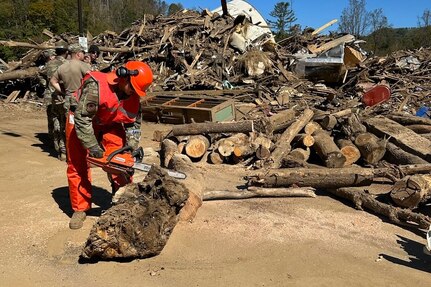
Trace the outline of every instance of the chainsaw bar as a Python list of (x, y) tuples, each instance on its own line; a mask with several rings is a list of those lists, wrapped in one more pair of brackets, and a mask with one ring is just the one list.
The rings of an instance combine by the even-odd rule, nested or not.
[[(143, 163), (139, 163), (135, 162), (133, 166), (134, 169), (140, 170), (145, 172), (149, 172), (152, 166), (153, 165)], [(169, 176), (179, 179), (184, 179), (187, 177), (185, 173), (170, 170), (166, 170)]]

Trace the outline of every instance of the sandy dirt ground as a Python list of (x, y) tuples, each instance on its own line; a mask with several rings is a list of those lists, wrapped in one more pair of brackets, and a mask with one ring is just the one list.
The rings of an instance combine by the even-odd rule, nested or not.
[[(355, 210), (350, 204), (322, 193), (316, 198), (293, 198), (257, 199), (204, 202), (193, 222), (182, 222), (178, 224), (161, 254), (152, 258), (127, 262), (100, 262), (93, 264), (79, 264), (78, 258), (92, 225), (110, 204), (109, 183), (104, 172), (93, 168), (94, 208), (81, 230), (69, 230), (68, 223), (71, 212), (69, 205), (65, 163), (56, 159), (47, 144), (45, 111), (22, 106), (2, 105), (0, 111), (0, 286), (227, 286), (431, 286), (431, 257), (423, 254), (424, 234), (390, 224), (384, 219), (363, 211)], [(232, 171), (232, 167), (224, 167), (215, 171), (208, 165), (207, 188), (222, 189), (241, 183), (241, 178)], [(143, 144), (157, 148), (157, 143), (150, 141), (156, 124), (144, 124)]]

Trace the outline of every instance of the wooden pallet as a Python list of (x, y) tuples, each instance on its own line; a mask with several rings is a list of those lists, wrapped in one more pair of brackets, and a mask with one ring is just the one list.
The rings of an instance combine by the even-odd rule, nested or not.
[(217, 122), (233, 120), (235, 119), (235, 104), (234, 100), (216, 97), (212, 97), (191, 95), (171, 95), (157, 95), (145, 97), (142, 102), (142, 115), (144, 120), (154, 121), (166, 123), (176, 123), (180, 124), (196, 122)]

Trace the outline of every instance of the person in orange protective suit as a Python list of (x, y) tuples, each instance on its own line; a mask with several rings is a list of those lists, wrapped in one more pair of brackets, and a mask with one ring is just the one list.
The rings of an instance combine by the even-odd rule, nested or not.
[[(153, 75), (149, 66), (145, 63), (138, 61), (129, 61), (125, 65), (110, 73), (104, 73), (96, 71), (90, 72), (83, 79), (82, 84), (75, 94), (78, 104), (75, 110), (69, 112), (66, 127), (67, 173), (71, 206), (74, 211), (69, 224), (70, 229), (78, 229), (82, 227), (86, 217), (86, 213), (91, 207), (91, 181), (90, 168), (87, 162), (87, 156), (100, 158), (126, 145), (126, 134), (124, 125), (134, 122), (139, 110), (140, 98), (146, 95), (145, 91), (152, 83)], [(114, 191), (125, 184), (129, 183), (131, 179), (126, 180), (122, 177), (111, 175), (110, 178)]]

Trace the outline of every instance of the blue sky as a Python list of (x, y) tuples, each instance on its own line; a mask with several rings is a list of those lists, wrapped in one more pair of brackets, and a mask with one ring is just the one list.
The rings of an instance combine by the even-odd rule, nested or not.
[[(395, 28), (408, 27), (417, 27), (418, 21), (418, 17), (422, 16), (425, 9), (431, 10), (431, 0), (368, 0), (366, 10), (371, 11), (382, 7), (384, 15), (388, 18), (388, 22)], [(302, 28), (308, 27), (317, 28), (334, 19), (339, 19), (343, 9), (348, 6), (349, 0), (330, 0), (326, 1), (320, 0), (291, 0), (295, 15), (298, 19), (295, 23), (300, 24)], [(188, 0), (178, 0), (174, 1), (168, 0), (167, 3), (182, 3), (185, 8), (207, 8), (211, 10), (220, 6), (221, 1), (217, 0), (196, 1)], [(248, 0), (247, 2), (254, 6), (262, 15), (266, 19), (270, 19), (269, 13), (272, 11), (276, 3), (282, 1), (278, 0)], [(336, 30), (338, 24), (334, 24), (329, 30)], [(290, 2), (290, 0), (283, 0)]]

